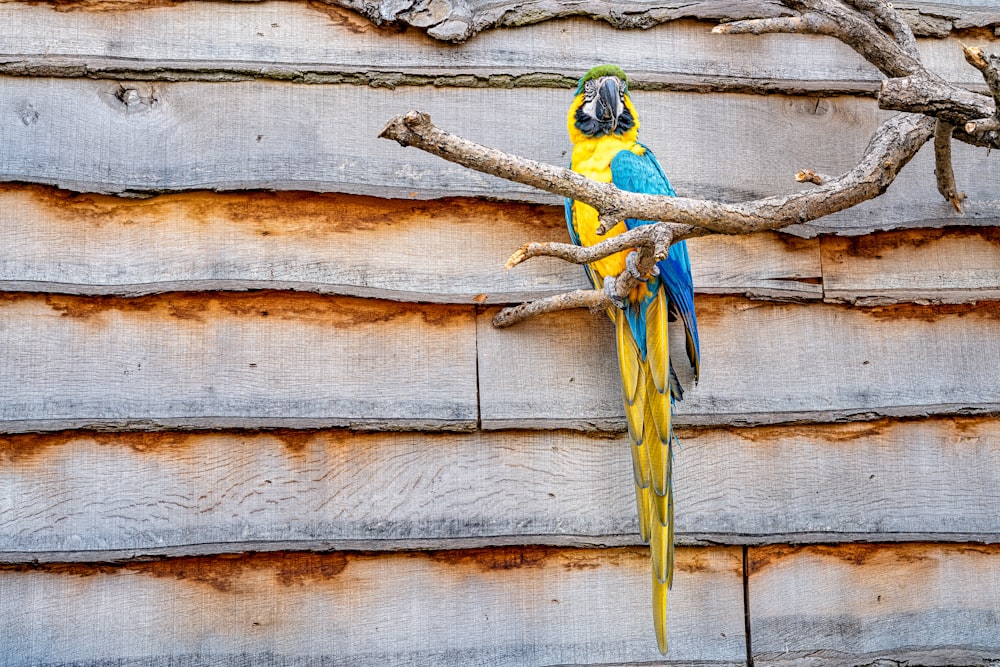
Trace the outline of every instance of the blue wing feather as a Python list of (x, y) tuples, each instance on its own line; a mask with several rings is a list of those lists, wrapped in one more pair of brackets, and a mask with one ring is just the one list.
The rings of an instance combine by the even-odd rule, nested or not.
[[(667, 291), (671, 310), (681, 317), (687, 334), (687, 352), (697, 376), (700, 356), (700, 348), (693, 299), (693, 284), (687, 247), (683, 240), (672, 245), (667, 257), (659, 262), (660, 279)], [(646, 150), (642, 156), (627, 150), (619, 151), (611, 161), (612, 182), (618, 188), (632, 192), (675, 196), (675, 192), (654, 154), (647, 147), (641, 146)], [(631, 328), (639, 341), (644, 335), (644, 303), (628, 314)], [(655, 222), (650, 220), (628, 219), (624, 222), (629, 229)]]

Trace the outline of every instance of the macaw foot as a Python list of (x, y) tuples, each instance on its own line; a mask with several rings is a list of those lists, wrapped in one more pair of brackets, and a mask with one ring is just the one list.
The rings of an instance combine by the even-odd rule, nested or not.
[(657, 264), (654, 264), (647, 277), (642, 276), (637, 266), (638, 258), (638, 252), (634, 250), (627, 254), (625, 259), (626, 267), (626, 272), (633, 276), (638, 280), (643, 281), (658, 277), (661, 274)]
[(613, 276), (606, 276), (604, 280), (604, 289), (605, 293), (611, 301), (618, 309), (623, 310), (625, 309), (626, 303), (624, 298), (617, 295), (616, 286), (616, 278)]

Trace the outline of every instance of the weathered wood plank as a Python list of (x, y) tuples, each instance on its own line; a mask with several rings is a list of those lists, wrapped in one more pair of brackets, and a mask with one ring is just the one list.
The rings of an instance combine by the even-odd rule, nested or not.
[(864, 305), (908, 301), (913, 302), (958, 303), (1000, 299), (1000, 235), (994, 227), (969, 227), (940, 230), (901, 231), (849, 238), (827, 237), (822, 239), (824, 299), (830, 301), (844, 301)]
[(416, 306), (294, 293), (201, 293), (127, 299), (21, 295), (5, 295), (0, 301), (0, 432), (90, 427), (111, 428), (185, 428), (350, 426), (360, 428), (472, 428), (477, 418), (474, 315), (471, 308), (454, 306)]
[[(194, 2), (136, 12), (58, 12), (48, 5), (0, 2), (0, 22), (11, 27), (0, 40), (0, 73), (128, 79), (203, 80), (270, 78), (315, 83), (358, 83), (371, 85), (544, 86), (571, 87), (582, 72), (581, 62), (616, 62), (634, 77), (634, 86), (670, 86), (691, 89), (766, 89), (875, 92), (881, 77), (877, 70), (836, 39), (795, 35), (712, 35), (711, 24), (680, 20), (641, 31), (621, 31), (606, 24), (583, 19), (546, 22), (514, 31), (491, 31), (457, 49), (417, 31), (380, 30), (353, 12), (315, 3), (263, 2), (250, 5)], [(983, 88), (982, 76), (964, 61), (958, 39), (930, 39), (919, 42), (925, 64), (948, 81)]]
[[(677, 408), (679, 423), (696, 425), (755, 424), (800, 421), (834, 421), (882, 416), (991, 413), (1000, 409), (996, 388), (1000, 380), (1000, 340), (995, 336), (998, 312), (996, 302), (965, 306), (891, 306), (863, 309), (832, 305), (779, 304), (702, 296), (696, 302), (702, 350), (702, 378), (699, 386), (690, 388)], [(538, 318), (501, 331), (491, 327), (492, 310), (478, 317), (481, 422), (484, 428), (522, 427), (602, 429), (623, 428), (624, 422), (612, 328), (604, 316), (576, 311)]]
[(749, 555), (749, 592), (752, 645), (755, 665), (835, 666), (864, 665), (881, 658), (914, 664), (980, 664), (1000, 658), (1000, 634), (996, 633), (1000, 593), (1000, 548), (994, 546), (912, 544), (750, 548)]
[[(659, 660), (649, 618), (648, 556), (643, 549), (569, 550), (534, 547), (485, 550), (396, 553), (261, 554), (236, 557), (178, 559), (111, 566), (64, 565), (0, 568), (0, 661), (9, 666), (67, 663), (82, 665), (124, 664), (167, 665), (182, 657), (187, 664), (240, 665), (260, 662), (299, 665), (337, 664), (364, 665), (493, 665), (626, 663)], [(670, 661), (738, 665), (745, 660), (741, 551), (733, 548), (678, 549), (678, 570), (671, 596)]]
[[(6, 436), (0, 442), (0, 562), (102, 561), (145, 555), (187, 555), (282, 550), (449, 548), (505, 544), (638, 545), (629, 455), (622, 435), (514, 431), (453, 434), (310, 432), (267, 433), (67, 433)], [(991, 542), (1000, 540), (1000, 422), (984, 417), (740, 429), (683, 429), (675, 461), (678, 539), (682, 543), (760, 544), (769, 542), (934, 540)]]
[[(508, 272), (502, 267), (515, 248), (528, 241), (568, 241), (563, 208), (454, 198), (438, 201), (387, 200), (354, 196), (301, 193), (185, 193), (140, 200), (93, 195), (71, 195), (40, 186), (0, 185), (0, 290), (130, 295), (182, 290), (288, 289), (412, 301), (510, 303), (584, 287), (589, 285), (580, 267), (559, 261), (535, 260)], [(690, 245), (698, 291), (791, 299), (821, 297), (819, 241), (769, 234), (745, 237), (693, 239)]]
[[(387, 118), (412, 108), (427, 110), (442, 127), (499, 149), (555, 164), (566, 164), (565, 113), (568, 91), (545, 89), (500, 90), (403, 88), (391, 91), (355, 86), (303, 86), (274, 82), (144, 84), (79, 80), (0, 77), (0, 115), (19, 121), (0, 124), (0, 145), (6, 146), (0, 179), (55, 184), (72, 190), (119, 193), (196, 189), (295, 189), (423, 199), (467, 195), (558, 203), (557, 198), (458, 167), (441, 159), (376, 138)], [(680, 194), (733, 201), (797, 190), (792, 174), (807, 166), (823, 173), (839, 173), (853, 166), (882, 115), (870, 99), (725, 95), (637, 91), (636, 98), (644, 119), (643, 139), (655, 149)], [(964, 218), (957, 215), (935, 191), (931, 150), (923, 150), (882, 198), (796, 230), (805, 235), (826, 231), (854, 234), (899, 226), (915, 227), (1000, 221), (1000, 197), (992, 184), (1000, 180), (1000, 163), (984, 151), (961, 145), (955, 147), (956, 178), (969, 197)], [(727, 142), (717, 142), (717, 127), (727, 127)], [(350, 128), (331, 124), (331, 119), (350, 118)], [(517, 118), (536, 121), (527, 133)]]
[[(562, 17), (581, 16), (602, 21), (618, 29), (649, 28), (665, 22), (685, 18), (717, 20), (768, 17), (790, 14), (789, 10), (777, 2), (762, 0), (735, 3), (721, 0), (630, 2), (626, 12), (599, 0), (554, 3), (517, 0), (475, 0), (458, 3), (447, 0), (440, 2), (345, 0), (330, 0), (326, 4), (310, 3), (310, 7), (336, 13), (338, 21), (348, 20), (359, 29), (369, 26), (349, 14), (346, 20), (334, 7), (343, 7), (357, 11), (377, 25), (412, 26), (439, 40), (454, 42), (463, 41), (482, 31), (497, 27), (523, 26)], [(917, 35), (943, 36), (951, 30), (1000, 23), (1000, 13), (986, 0), (945, 0), (941, 2), (904, 1), (898, 7)], [(153, 0), (68, 0), (57, 5), (65, 9), (156, 9), (167, 3)]]

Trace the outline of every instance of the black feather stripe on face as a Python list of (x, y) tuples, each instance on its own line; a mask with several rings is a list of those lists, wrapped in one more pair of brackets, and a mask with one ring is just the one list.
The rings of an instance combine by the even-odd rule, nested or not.
[[(627, 88), (625, 83), (616, 77), (602, 77), (588, 80), (583, 85), (583, 101), (575, 113), (575, 126), (585, 135), (594, 137), (604, 135), (621, 134), (631, 129), (635, 124), (634, 118), (624, 102)], [(610, 116), (602, 117), (609, 108), (609, 101), (607, 97), (607, 84), (614, 80), (619, 103), (615, 105), (618, 112), (617, 118)]]

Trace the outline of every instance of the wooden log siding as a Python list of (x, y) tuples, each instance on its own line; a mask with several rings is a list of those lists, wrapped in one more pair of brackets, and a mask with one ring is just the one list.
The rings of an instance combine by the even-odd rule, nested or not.
[[(508, 431), (449, 434), (278, 431), (267, 433), (62, 433), (0, 437), (0, 562), (100, 561), (145, 555), (178, 556), (259, 550), (458, 548), (508, 544), (589, 545), (639, 545), (629, 455), (623, 436), (569, 432)], [(1000, 541), (1000, 423), (991, 418), (944, 418), (928, 420), (731, 429), (682, 429), (675, 464), (678, 536), (681, 543), (750, 544), (825, 541)]]
[[(581, 267), (554, 260), (535, 260), (508, 272), (503, 267), (511, 252), (530, 240), (568, 242), (563, 207), (488, 202), (459, 198), (430, 201), (391, 200), (335, 194), (287, 193), (185, 193), (138, 200), (96, 195), (76, 195), (37, 186), (0, 185), (0, 290), (131, 295), (180, 290), (289, 289), (410, 301), (510, 303), (589, 286)], [(821, 297), (819, 242), (771, 233), (746, 237), (706, 237), (690, 241), (699, 292), (748, 294), (756, 297), (815, 298)]]
[[(502, 267), (510, 253), (525, 241), (567, 241), (562, 207), (488, 202), (460, 198), (426, 201), (392, 200), (335, 194), (289, 193), (182, 193), (139, 200), (95, 195), (73, 195), (46, 187), (0, 184), (0, 290), (50, 293), (139, 295), (170, 291), (284, 289), (422, 302), (504, 304), (588, 286), (580, 267), (553, 260), (534, 260), (507, 272)], [(866, 304), (901, 302), (965, 303), (1000, 297), (1000, 237), (992, 227), (954, 227), (943, 229), (888, 232), (844, 239), (830, 236), (808, 239), (770, 233), (736, 237), (714, 236), (689, 240), (696, 289), (699, 293), (747, 295), (754, 298), (819, 299)]]
[[(9, 295), (0, 300), (0, 396), (0, 432), (74, 428), (269, 427), (355, 426), (361, 428), (470, 429), (479, 421), (487, 429), (526, 428), (620, 429), (624, 424), (610, 327), (604, 318), (573, 310), (497, 331), (490, 322), (493, 310), (476, 315), (470, 306), (419, 306), (286, 292), (256, 293), (171, 294), (133, 298)], [(678, 423), (700, 425), (740, 425), (934, 414), (989, 413), (1000, 408), (995, 390), (997, 378), (996, 304), (924, 307), (904, 305), (861, 310), (840, 306), (769, 303), (702, 295), (698, 308), (704, 357), (704, 379), (678, 406)]]
[(944, 230), (901, 231), (849, 238), (827, 237), (821, 243), (824, 299), (831, 301), (846, 301), (864, 305), (899, 301), (950, 303), (1000, 299), (1000, 230), (988, 227), (967, 227)]
[[(301, 189), (423, 199), (462, 195), (558, 203), (551, 195), (473, 172), (414, 149), (404, 149), (376, 136), (389, 117), (413, 108), (427, 110), (442, 127), (499, 149), (555, 164), (566, 164), (568, 147), (564, 124), (569, 91), (546, 89), (402, 88), (392, 91), (359, 86), (302, 85), (261, 81), (226, 83), (149, 83), (0, 77), (0, 116), (21, 120), (0, 125), (0, 142), (7, 147), (0, 179), (52, 184), (72, 190), (115, 193), (201, 189)], [(732, 95), (637, 91), (635, 98), (644, 115), (644, 140), (657, 151), (679, 192), (689, 196), (741, 201), (799, 189), (792, 176), (806, 166), (822, 173), (840, 173), (854, 165), (883, 114), (872, 100), (845, 97), (823, 98)], [(1000, 180), (1000, 165), (984, 151), (962, 144), (954, 147), (957, 179), (968, 195), (965, 216), (960, 216), (935, 192), (932, 150), (924, 148), (880, 200), (793, 229), (804, 236), (824, 232), (859, 234), (876, 229), (1000, 221), (1000, 200), (992, 184)], [(530, 132), (516, 131), (527, 117), (537, 122)], [(718, 127), (726, 128), (726, 143), (717, 142)], [(348, 129), (331, 119), (350, 119)]]
[[(677, 423), (689, 425), (745, 425), (800, 421), (825, 421), (963, 413), (992, 413), (1000, 409), (997, 392), (1000, 346), (996, 334), (997, 303), (937, 307), (905, 305), (860, 309), (832, 305), (753, 302), (735, 298), (702, 296), (697, 303), (703, 360), (701, 383), (689, 389), (677, 407)], [(491, 327), (492, 310), (478, 317), (481, 424), (488, 429), (514, 427), (604, 429), (625, 427), (616, 365), (612, 328), (604, 317), (573, 310), (523, 323), (506, 331)]]
[(216, 428), (254, 426), (469, 429), (477, 423), (474, 313), (471, 307), (437, 306), (432, 309), (340, 297), (333, 300), (302, 293), (198, 293), (124, 299), (8, 295), (0, 299), (0, 397), (0, 431), (19, 431), (89, 427), (114, 428)]
[[(12, 667), (45, 664), (104, 665), (192, 664), (243, 665), (250, 663), (313, 665), (334, 662), (361, 666), (404, 665), (646, 664), (661, 657), (649, 636), (649, 554), (641, 548), (591, 550), (514, 547), (494, 550), (397, 553), (262, 554), (234, 557), (190, 558), (115, 566), (61, 565), (0, 568), (0, 659)], [(670, 662), (736, 666), (746, 661), (741, 554), (739, 548), (680, 548), (671, 599)]]
[(911, 664), (984, 664), (1000, 659), (1000, 636), (997, 632), (997, 610), (1000, 606), (1000, 550), (997, 546), (912, 544), (908, 545), (860, 545), (750, 548), (748, 564), (752, 652), (755, 665), (833, 666), (873, 664), (880, 658)]
[[(455, 48), (413, 30), (379, 29), (353, 12), (312, 2), (259, 2), (249, 6), (196, 2), (139, 11), (59, 11), (51, 6), (8, 2), (0, 4), (0, 22), (11, 27), (0, 48), (0, 73), (122, 79), (210, 80), (250, 78), (273, 78), (308, 83), (356, 83), (390, 87), (402, 85), (503, 86), (515, 85), (571, 87), (583, 71), (577, 47), (587, 44), (589, 62), (615, 62), (635, 77), (637, 86), (709, 90), (779, 90), (816, 93), (847, 92), (874, 93), (882, 77), (881, 73), (836, 39), (801, 35), (712, 35), (709, 22), (673, 21), (647, 30), (624, 31), (585, 18), (550, 21), (513, 31), (490, 31), (463, 45), (458, 59)], [(948, 81), (986, 90), (981, 75), (964, 61), (959, 38), (919, 40), (924, 63)]]

